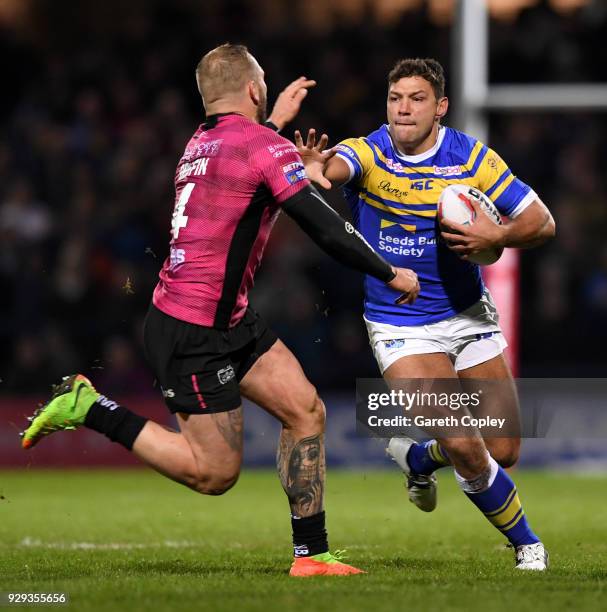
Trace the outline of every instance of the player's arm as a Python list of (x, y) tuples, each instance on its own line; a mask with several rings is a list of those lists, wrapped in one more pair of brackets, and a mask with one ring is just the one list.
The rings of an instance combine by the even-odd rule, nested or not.
[(305, 145), (300, 131), (295, 131), (295, 143), (304, 164), (308, 177), (316, 184), (326, 189), (343, 185), (351, 179), (351, 171), (346, 161), (340, 157), (335, 155), (336, 149), (326, 150), (328, 139), (327, 135), (323, 134), (318, 142), (316, 142), (316, 133), (313, 128), (309, 130)]
[(355, 228), (341, 217), (322, 197), (313, 186), (308, 184), (293, 196), (282, 203), (282, 208), (311, 238), (324, 251), (342, 264), (381, 280), (393, 289), (403, 294), (396, 300), (396, 304), (410, 304), (417, 298), (420, 288), (416, 273), (408, 269), (392, 267), (389, 263), (373, 250)]
[[(262, 143), (258, 142), (251, 163), (258, 167), (263, 181), (277, 202), (324, 251), (342, 264), (379, 279), (395, 290), (402, 294), (394, 301), (398, 304), (410, 304), (416, 299), (420, 289), (416, 273), (405, 268), (394, 268), (371, 248), (355, 228), (336, 213), (309, 182), (301, 159), (293, 145), (279, 136), (273, 136)], [(276, 153), (275, 146), (280, 146), (279, 156)], [(323, 164), (317, 164), (318, 171)], [(329, 151), (326, 156), (333, 155)]]
[(471, 202), (476, 211), (476, 219), (472, 225), (464, 226), (444, 218), (441, 223), (442, 228), (441, 235), (451, 249), (459, 255), (464, 256), (479, 252), (492, 247), (533, 248), (541, 245), (555, 235), (555, 223), (551, 214), (548, 209), (540, 199), (536, 198), (519, 214), (501, 226), (496, 225), (483, 212), (479, 204), (475, 200)]
[(280, 93), (266, 124), (270, 128), (278, 132), (294, 119), (299, 112), (302, 101), (307, 95), (308, 89), (316, 85), (316, 81), (308, 79), (302, 76), (291, 83)]
[(553, 218), (549, 210), (541, 200), (537, 198), (518, 215), (503, 226), (503, 232), (499, 242), (501, 246), (517, 248), (531, 248), (539, 246), (555, 236), (556, 226)]

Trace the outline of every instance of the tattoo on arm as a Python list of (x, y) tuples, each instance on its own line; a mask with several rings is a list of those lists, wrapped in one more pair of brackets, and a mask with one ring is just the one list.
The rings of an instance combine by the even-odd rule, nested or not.
[(324, 435), (320, 434), (296, 441), (291, 438), (289, 431), (282, 430), (277, 456), (278, 471), (283, 488), (288, 496), (292, 515), (300, 517), (310, 516), (322, 511), (324, 498), (325, 462)]
[(242, 448), (242, 440), (243, 426), (242, 407), (225, 412), (216, 413), (212, 413), (211, 416), (218, 430), (231, 449), (236, 452), (240, 452)]

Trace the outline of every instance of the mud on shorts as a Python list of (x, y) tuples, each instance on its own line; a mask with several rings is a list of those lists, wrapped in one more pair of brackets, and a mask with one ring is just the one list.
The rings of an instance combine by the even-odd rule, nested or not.
[(204, 414), (222, 412), (236, 409), (241, 403), (239, 383), (261, 355), (270, 349), (278, 338), (254, 310), (248, 308), (242, 320), (234, 327), (228, 330), (209, 328), (179, 320), (166, 314), (151, 304), (145, 319), (144, 330), (144, 345), (147, 359), (159, 384), (167, 406), (172, 413)]

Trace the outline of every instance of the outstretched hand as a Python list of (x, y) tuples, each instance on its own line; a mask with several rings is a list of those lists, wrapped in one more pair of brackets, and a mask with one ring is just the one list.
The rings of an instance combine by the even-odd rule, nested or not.
[(420, 291), (420, 286), (417, 274), (412, 269), (394, 267), (393, 269), (396, 274), (396, 276), (386, 285), (402, 293), (395, 301), (395, 304), (400, 305), (406, 305), (414, 303), (418, 296)]
[(307, 95), (308, 89), (316, 85), (316, 81), (308, 79), (302, 76), (291, 83), (280, 93), (274, 105), (272, 112), (268, 118), (280, 131), (290, 122), (295, 118), (299, 111), (303, 100)]
[(324, 175), (325, 163), (335, 155), (336, 149), (331, 149), (327, 150), (328, 138), (327, 134), (322, 134), (321, 138), (316, 143), (316, 132), (314, 128), (311, 128), (308, 133), (307, 140), (304, 146), (302, 135), (299, 131), (295, 131), (295, 144), (304, 164), (308, 178), (315, 183), (325, 189), (331, 189), (332, 184)]
[(489, 248), (502, 247), (505, 233), (503, 226), (497, 225), (490, 219), (476, 200), (470, 198), (469, 200), (476, 213), (474, 222), (470, 225), (463, 225), (447, 219), (442, 219), (440, 223), (441, 227), (441, 236), (446, 241), (448, 248), (466, 260), (469, 255), (476, 254)]

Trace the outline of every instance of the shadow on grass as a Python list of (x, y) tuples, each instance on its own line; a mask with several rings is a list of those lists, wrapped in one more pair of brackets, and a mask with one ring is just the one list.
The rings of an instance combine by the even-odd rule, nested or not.
[(422, 559), (411, 557), (394, 557), (375, 561), (379, 567), (394, 570), (405, 570), (428, 571), (439, 571), (453, 568), (453, 561), (442, 559)]
[[(140, 561), (122, 564), (121, 570), (146, 575), (154, 574), (180, 576), (222, 575), (245, 576), (255, 575), (274, 576), (283, 576), (288, 573), (289, 561), (282, 564), (278, 562), (268, 564), (267, 560), (263, 562), (248, 561), (236, 557), (233, 561), (227, 560), (193, 562), (184, 560)], [(114, 563), (112, 570), (118, 569)]]

